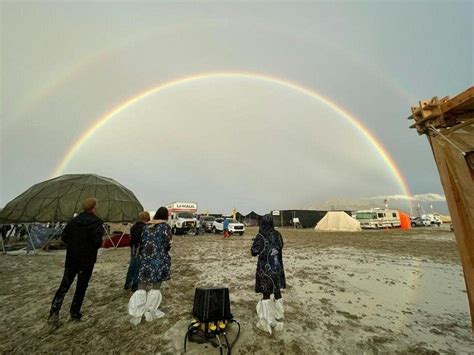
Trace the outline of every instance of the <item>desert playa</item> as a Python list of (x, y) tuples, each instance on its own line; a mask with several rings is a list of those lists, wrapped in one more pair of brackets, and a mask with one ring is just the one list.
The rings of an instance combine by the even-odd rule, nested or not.
[[(280, 229), (285, 241), (284, 258), (288, 287), (283, 293), (286, 309), (284, 330), (269, 336), (259, 332), (254, 325), (256, 321), (255, 306), (260, 296), (254, 293), (254, 277), (256, 260), (250, 256), (249, 248), (257, 229), (249, 228), (245, 235), (223, 240), (213, 235), (189, 237), (175, 236), (172, 252), (172, 280), (164, 284), (162, 310), (167, 314), (163, 319), (133, 327), (128, 323), (127, 304), (130, 293), (122, 289), (129, 258), (129, 248), (101, 249), (83, 308), (84, 318), (82, 322), (68, 322), (68, 311), (73, 292), (68, 293), (62, 310), (60, 327), (54, 328), (46, 323), (51, 299), (61, 278), (65, 252), (60, 250), (29, 256), (0, 255), (0, 276), (2, 286), (0, 290), (0, 353), (112, 352), (155, 353), (183, 353), (184, 334), (190, 321), (195, 287), (201, 286), (225, 286), (230, 288), (231, 311), (242, 326), (241, 334), (233, 349), (233, 353), (380, 353), (462, 353), (474, 350), (466, 292), (454, 234), (447, 229), (429, 228), (351, 233), (318, 233), (312, 230)], [(188, 343), (188, 354), (219, 353), (212, 345)], [(229, 330), (230, 338), (235, 337), (235, 326)]]

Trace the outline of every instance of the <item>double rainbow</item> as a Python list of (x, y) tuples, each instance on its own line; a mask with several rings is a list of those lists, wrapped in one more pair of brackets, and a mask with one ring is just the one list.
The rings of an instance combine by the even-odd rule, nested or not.
[(88, 128), (79, 137), (70, 147), (53, 172), (51, 177), (55, 177), (64, 173), (68, 165), (84, 144), (102, 127), (112, 120), (116, 115), (142, 100), (152, 95), (177, 86), (210, 79), (247, 79), (260, 81), (288, 88), (315, 99), (331, 108), (360, 132), (371, 144), (380, 155), (391, 172), (405, 195), (412, 196), (407, 182), (392, 158), (383, 146), (367, 128), (363, 125), (361, 121), (328, 98), (304, 86), (295, 83), (291, 81), (259, 73), (245, 72), (211, 72), (197, 74), (176, 79), (158, 85), (141, 92), (129, 98), (115, 107), (110, 111), (101, 116)]

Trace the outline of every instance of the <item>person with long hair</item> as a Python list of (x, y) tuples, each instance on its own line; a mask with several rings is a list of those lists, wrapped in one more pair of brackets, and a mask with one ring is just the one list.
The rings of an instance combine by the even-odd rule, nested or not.
[(283, 329), (284, 310), (281, 289), (286, 288), (286, 281), (282, 257), (283, 239), (280, 233), (274, 229), (273, 218), (272, 214), (268, 214), (263, 217), (260, 225), (258, 234), (254, 239), (251, 249), (252, 256), (258, 256), (256, 275), (255, 289), (256, 293), (263, 293), (263, 299), (258, 302), (256, 308), (257, 314), (259, 319), (256, 325), (258, 329), (272, 334), (272, 329), (279, 330)]
[(143, 316), (149, 322), (164, 316), (165, 314), (158, 308), (162, 300), (162, 295), (160, 289), (162, 282), (170, 279), (171, 275), (171, 256), (168, 254), (171, 248), (172, 238), (171, 229), (167, 223), (168, 217), (168, 210), (164, 207), (160, 207), (155, 214), (154, 218), (143, 229), (141, 237), (141, 243), (138, 254), (140, 259), (140, 264), (138, 274), (138, 289), (132, 296), (129, 301), (128, 310), (131, 317), (130, 322), (137, 326), (141, 321)]

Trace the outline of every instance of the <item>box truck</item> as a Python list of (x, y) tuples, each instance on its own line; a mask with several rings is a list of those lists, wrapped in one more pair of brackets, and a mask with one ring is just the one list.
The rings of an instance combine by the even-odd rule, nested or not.
[(166, 206), (169, 212), (169, 218), (168, 222), (171, 228), (173, 234), (184, 234), (196, 228), (197, 224), (196, 211), (197, 213), (197, 203), (193, 202), (174, 202)]

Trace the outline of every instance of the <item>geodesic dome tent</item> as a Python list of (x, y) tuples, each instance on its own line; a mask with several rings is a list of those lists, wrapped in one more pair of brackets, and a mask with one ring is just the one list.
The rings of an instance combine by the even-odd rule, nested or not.
[(113, 179), (93, 174), (67, 174), (36, 184), (8, 203), (0, 213), (0, 222), (5, 223), (59, 222), (66, 222), (73, 218), (74, 214), (82, 212), (82, 202), (89, 197), (96, 197), (99, 204), (97, 215), (106, 222), (131, 222), (137, 219), (139, 212), (143, 211), (143, 207), (131, 191)]

